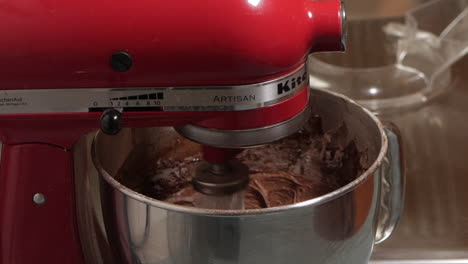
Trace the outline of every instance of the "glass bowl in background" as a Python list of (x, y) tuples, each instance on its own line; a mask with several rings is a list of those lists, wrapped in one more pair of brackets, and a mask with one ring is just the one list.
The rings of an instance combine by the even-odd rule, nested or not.
[(468, 49), (468, 0), (435, 0), (423, 4), (408, 12), (404, 18), (382, 18), (359, 20), (352, 20), (348, 22), (348, 49), (346, 53), (326, 53), (312, 55), (309, 60), (309, 67), (311, 87), (321, 89), (329, 89), (346, 95), (356, 100), (365, 107), (377, 113), (398, 110), (413, 106), (417, 106), (448, 90), (451, 78), (449, 69), (452, 64), (465, 55)]

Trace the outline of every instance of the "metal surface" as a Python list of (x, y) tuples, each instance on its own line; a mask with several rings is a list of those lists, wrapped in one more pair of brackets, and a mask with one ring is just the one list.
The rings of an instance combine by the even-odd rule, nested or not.
[(340, 11), (341, 23), (341, 42), (342, 50), (345, 51), (347, 47), (347, 24), (348, 26), (347, 19), (348, 19), (347, 14), (346, 4), (345, 0), (341, 0), (341, 7)]
[(468, 82), (468, 60), (466, 56), (452, 68), (453, 81), (449, 92), (437, 98), (418, 108), (382, 117), (395, 123), (400, 127), (405, 144), (408, 163), (408, 172), (405, 209), (398, 227), (392, 237), (375, 248), (372, 263), (381, 264), (420, 264), (424, 263), (437, 264), (468, 263), (468, 196), (466, 191), (468, 187), (468, 165), (466, 157), (468, 146), (466, 139), (468, 128), (466, 117), (468, 113), (468, 91), (466, 83)]
[(301, 129), (310, 116), (310, 109), (307, 108), (294, 117), (283, 122), (273, 125), (256, 129), (236, 130), (225, 130), (206, 128), (194, 125), (187, 125), (180, 127), (175, 127), (176, 131), (185, 137), (193, 141), (210, 146), (227, 148), (248, 147), (256, 146), (270, 143), (279, 140), (296, 132)]
[[(136, 111), (124, 111), (122, 118), (124, 127), (182, 126), (188, 124), (193, 124), (218, 129), (249, 129), (262, 127), (280, 123), (293, 117), (302, 112), (308, 103), (307, 89), (304, 89), (291, 98), (275, 105), (252, 110), (240, 111), (211, 111), (207, 112), (201, 111), (190, 112)], [(90, 112), (88, 113), (11, 114), (0, 114), (0, 138), (3, 143), (14, 144), (21, 144), (27, 142), (40, 142), (62, 146), (70, 149), (79, 137), (99, 128), (99, 122), (102, 112)]]
[[(44, 263), (57, 264), (61, 263), (82, 264), (83, 255), (76, 223), (76, 218), (74, 190), (74, 180), (70, 174), (73, 170), (73, 163), (72, 153), (56, 146), (36, 143), (14, 145), (4, 144), (2, 148), (2, 157), (0, 167), (0, 264)], [(41, 193), (46, 200), (41, 201)]]
[[(377, 229), (378, 208), (380, 204), (381, 164), (385, 155), (387, 142), (383, 130), (369, 114), (357, 105), (351, 104), (341, 97), (328, 95), (324, 91), (311, 97), (313, 113), (323, 116), (325, 129), (336, 129), (342, 122), (346, 122), (352, 137), (356, 138), (356, 143), (368, 145), (369, 159), (375, 162), (367, 172), (354, 182), (337, 191), (310, 201), (290, 206), (258, 210), (234, 211), (215, 211), (182, 207), (168, 204), (144, 197), (118, 184), (110, 175), (115, 175), (130, 153), (137, 145), (141, 160), (156, 155), (160, 149), (169, 148), (176, 142), (178, 136), (170, 129), (158, 128), (142, 130), (125, 130), (115, 137), (98, 135), (95, 157), (100, 172), (105, 179), (100, 192), (90, 182), (96, 182), (96, 174), (89, 170), (77, 171), (77, 190), (79, 207), (81, 239), (87, 244), (99, 244), (91, 234), (97, 233), (102, 236), (104, 228), (117, 258), (127, 263), (296, 263), (344, 263), (356, 264), (366, 263), (372, 250)], [(77, 163), (90, 168), (85, 149), (89, 147), (89, 136), (78, 143), (76, 155)], [(88, 260), (104, 251), (89, 246), (85, 251)], [(91, 219), (100, 219), (101, 213), (105, 221), (90, 225)], [(101, 197), (101, 203), (97, 205), (92, 197)], [(103, 263), (98, 258), (89, 263)], [(88, 189), (86, 194), (82, 188)], [(101, 249), (105, 246), (102, 242)]]
[[(130, 95), (127, 89), (138, 87), (193, 87), (246, 85), (274, 80), (300, 67), (305, 62), (307, 53), (320, 50), (341, 50), (341, 6), (339, 0), (318, 1), (246, 0), (241, 1), (191, 0), (181, 2), (161, 0), (128, 1), (124, 0), (106, 1), (81, 0), (77, 1), (28, 0), (1, 2), (0, 7), (0, 47), (0, 91), (0, 139), (4, 144), (0, 180), (0, 262), (20, 264), (40, 262), (49, 264), (62, 263), (82, 263), (80, 246), (96, 245), (99, 249), (103, 243), (79, 244), (77, 240), (73, 188), (73, 168), (80, 170), (77, 164), (71, 164), (71, 154), (64, 149), (71, 149), (80, 137), (99, 127), (100, 114), (88, 111), (103, 111), (102, 107), (125, 107), (122, 119), (124, 127), (178, 126), (192, 124), (219, 129), (249, 129), (268, 126), (288, 120), (303, 111), (307, 103), (307, 90), (292, 89), (293, 80), (283, 83), (282, 92), (278, 92), (279, 87), (251, 87), (250, 91), (186, 90), (169, 89), (173, 97), (156, 90), (136, 89)], [(40, 206), (30, 201), (36, 191), (44, 192), (48, 201)], [(196, 111), (219, 110), (253, 110), (217, 113)], [(98, 232), (90, 232), (95, 239), (103, 239)], [(125, 52), (129, 56), (113, 56), (116, 52)], [(148, 105), (158, 107), (145, 109), (137, 103)], [(81, 194), (89, 195), (88, 184)], [(262, 90), (272, 92), (263, 98)], [(167, 110), (192, 111), (188, 112), (167, 112)], [(119, 90), (109, 92), (113, 87)]]
[(304, 64), (293, 71), (273, 80), (256, 84), (237, 86), (176, 87), (104, 88), (66, 89), (5, 90), (0, 93), (0, 114), (15, 113), (39, 113), (88, 112), (93, 109), (113, 108), (137, 108), (158, 110), (161, 106), (166, 111), (212, 111), (221, 110), (226, 111), (255, 109), (279, 103), (295, 95), (307, 86), (308, 78), (305, 65)]
[[(305, 61), (305, 55), (316, 50), (342, 50), (340, 0), (315, 1), (301, 0), (286, 1), (280, 0), (228, 0), (221, 3), (217, 0), (187, 0), (182, 3), (163, 0), (142, 0), (135, 3), (122, 0), (97, 2), (92, 0), (66, 2), (53, 0), (11, 1), (1, 10), (0, 41), (0, 67), (2, 75), (0, 90), (27, 89), (83, 88), (90, 87), (114, 88), (127, 87), (237, 85), (263, 82), (290, 71)], [(110, 57), (117, 52), (124, 52), (132, 56), (132, 67), (126, 72), (116, 72), (109, 63)]]
[(45, 203), (46, 201), (46, 196), (45, 198), (44, 194), (40, 193), (36, 193), (35, 195), (34, 193), (33, 199), (34, 203), (39, 204), (37, 205), (41, 205)]
[(231, 160), (224, 163), (217, 163), (215, 164), (204, 161), (197, 165), (192, 182), (194, 189), (204, 194), (212, 196), (227, 196), (241, 191), (249, 184), (249, 168), (237, 160)]
[(387, 155), (382, 164), (383, 173), (382, 174), (381, 204), (379, 214), (379, 222), (377, 226), (376, 244), (379, 244), (388, 239), (394, 231), (398, 224), (403, 210), (405, 197), (404, 196), (406, 176), (406, 168), (404, 152), (402, 148), (402, 139), (398, 128), (392, 124), (387, 124), (385, 131), (389, 144)]

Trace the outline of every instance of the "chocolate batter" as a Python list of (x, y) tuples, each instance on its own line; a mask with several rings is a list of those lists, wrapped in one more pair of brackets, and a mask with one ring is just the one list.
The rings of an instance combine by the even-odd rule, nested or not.
[[(304, 129), (292, 136), (277, 143), (245, 150), (236, 157), (250, 168), (250, 183), (244, 191), (245, 209), (256, 209), (274, 207), (292, 204), (315, 198), (335, 190), (351, 182), (366, 169), (367, 157), (365, 150), (359, 150), (353, 140), (348, 138), (346, 125), (342, 125), (338, 130), (326, 133), (322, 132), (321, 119), (317, 117), (311, 119)], [(191, 185), (191, 174), (200, 159), (200, 147), (196, 143), (180, 138), (172, 148), (155, 160), (147, 160), (155, 156), (140, 148), (140, 153), (132, 153), (116, 177), (126, 186), (147, 196), (160, 200), (180, 205), (196, 207), (198, 198), (201, 194), (196, 192)]]

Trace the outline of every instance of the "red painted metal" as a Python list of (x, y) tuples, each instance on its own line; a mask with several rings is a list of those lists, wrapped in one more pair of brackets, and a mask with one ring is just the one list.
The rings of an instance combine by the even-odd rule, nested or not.
[(307, 1), (307, 12), (310, 19), (316, 23), (314, 26), (312, 52), (325, 51), (344, 51), (344, 43), (342, 43), (342, 39), (344, 32), (342, 32), (343, 28), (342, 14), (341, 13), (342, 5), (340, 1), (329, 0), (321, 1)]
[[(0, 77), (0, 90), (23, 89), (142, 87), (214, 85), (237, 85), (257, 83), (274, 79), (302, 65), (310, 51), (341, 50), (341, 33), (340, 0), (313, 1), (309, 0), (188, 0), (184, 1), (150, 0), (129, 1), (125, 0), (90, 0), (70, 1), (48, 0), (26, 0), (22, 1), (1, 1), (0, 6)], [(0, 139), (4, 144), (0, 173), (0, 264), (43, 264), (83, 264), (74, 213), (72, 163), (70, 153), (63, 149), (70, 149), (79, 137), (99, 127), (100, 113), (4, 114), (0, 113)], [(233, 112), (131, 112), (123, 114), (125, 127), (174, 126), (190, 123), (220, 129), (244, 129), (266, 126), (281, 122), (298, 114), (307, 105), (307, 89), (285, 102), (256, 110)], [(133, 57), (134, 65), (127, 73), (114, 72), (109, 65), (109, 57), (116, 51), (125, 51)], [(31, 201), (34, 192), (43, 192), (48, 199), (45, 205), (36, 205)]]
[[(39, 263), (55, 264), (62, 263), (65, 255), (71, 260), (66, 263), (81, 264), (80, 248), (76, 226), (74, 222), (73, 179), (70, 153), (64, 149), (70, 149), (79, 137), (98, 128), (100, 113), (64, 113), (62, 114), (26, 114), (0, 115), (0, 133), (2, 142), (7, 143), (4, 147), (0, 175), (0, 256), (0, 263), (31, 263), (32, 259)], [(307, 105), (307, 88), (289, 100), (269, 107), (256, 110), (220, 112), (134, 112), (124, 113), (124, 127), (168, 126), (198, 123), (224, 129), (235, 127), (242, 129), (271, 125), (293, 117)], [(211, 162), (218, 163), (230, 160), (237, 151), (208, 148), (204, 158)], [(42, 191), (50, 201), (40, 208), (33, 204), (32, 196), (35, 191)], [(21, 144), (26, 142), (46, 142), (49, 144)], [(60, 254), (52, 253), (60, 245)], [(33, 247), (36, 243), (41, 246)]]
[[(341, 33), (340, 0), (315, 1), (307, 0), (189, 0), (183, 1), (149, 0), (130, 1), (124, 0), (91, 0), (69, 1), (47, 0), (27, 0), (23, 1), (3, 1), (0, 5), (0, 48), (1, 89), (12, 89), (104, 87), (122, 87), (184, 85), (226, 85), (255, 83), (269, 79), (273, 76), (290, 70), (304, 62), (307, 54), (315, 50), (339, 50)], [(133, 68), (125, 73), (114, 72), (109, 65), (110, 55), (118, 51), (125, 51), (134, 58)]]
[(210, 128), (229, 130), (258, 128), (273, 125), (285, 121), (299, 114), (304, 110), (308, 103), (308, 95), (309, 89), (304, 89), (289, 100), (270, 106), (253, 110), (230, 112), (221, 115), (219, 114), (206, 118), (196, 123), (197, 125)]
[[(44, 144), (26, 144), (22, 145), (3, 145), (0, 178), (0, 264), (24, 264), (28, 263), (49, 264), (78, 264), (83, 263), (83, 259), (76, 229), (74, 203), (73, 169), (71, 153), (66, 151), (62, 148)], [(45, 194), (46, 202), (41, 205), (33, 203), (33, 197), (35, 193)]]
[(234, 159), (236, 155), (240, 153), (242, 151), (239, 149), (233, 149), (219, 148), (207, 146), (202, 146), (203, 158), (205, 160), (211, 163), (223, 163), (228, 161)]
[[(130, 127), (182, 126), (186, 124), (196, 124), (202, 126), (220, 129), (247, 129), (267, 126), (284, 121), (293, 117), (302, 111), (307, 105), (308, 89), (304, 89), (289, 100), (267, 107), (254, 110), (222, 112), (218, 111), (202, 112), (127, 112), (123, 114), (123, 127)], [(83, 135), (99, 128), (100, 112), (93, 113), (67, 113), (45, 114), (0, 114), (0, 141), (9, 144), (16, 144), (36, 142), (41, 142), (58, 145), (69, 149)]]

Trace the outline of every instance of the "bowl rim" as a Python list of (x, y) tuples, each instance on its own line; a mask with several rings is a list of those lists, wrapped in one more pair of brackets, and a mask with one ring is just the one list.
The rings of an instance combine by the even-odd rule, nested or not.
[(381, 147), (376, 159), (367, 170), (352, 182), (332, 192), (326, 194), (319, 197), (295, 204), (269, 208), (259, 209), (231, 210), (220, 210), (186, 207), (165, 202), (149, 197), (134, 191), (117, 181), (105, 170), (97, 157), (96, 150), (97, 146), (96, 142), (98, 137), (101, 133), (100, 131), (96, 132), (93, 139), (91, 149), (91, 156), (95, 167), (99, 174), (108, 184), (112, 186), (114, 191), (118, 191), (124, 195), (150, 206), (165, 210), (187, 214), (194, 215), (217, 217), (250, 216), (254, 216), (277, 213), (309, 207), (314, 207), (336, 199), (354, 190), (364, 183), (368, 178), (372, 177), (377, 170), (381, 165), (385, 157), (388, 150), (388, 140), (385, 131), (384, 126), (378, 118), (368, 110), (358, 104), (353, 100), (343, 95), (328, 91), (318, 90), (314, 89), (314, 93), (323, 93), (329, 96), (337, 97), (357, 107), (373, 120), (377, 126), (381, 137)]

